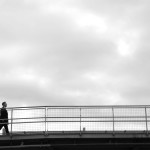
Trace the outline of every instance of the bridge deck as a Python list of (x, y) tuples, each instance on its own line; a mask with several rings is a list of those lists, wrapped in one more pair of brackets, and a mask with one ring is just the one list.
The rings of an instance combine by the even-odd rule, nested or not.
[(150, 138), (150, 133), (149, 133), (145, 131), (120, 131), (116, 132), (108, 131), (86, 131), (82, 132), (76, 131), (56, 131), (54, 132), (15, 132), (9, 135), (1, 135), (0, 137), (0, 141), (8, 139), (16, 140), (17, 139), (32, 139), (51, 138), (74, 138), (78, 139), (85, 138), (85, 139), (92, 138), (96, 139), (97, 138), (103, 139), (108, 138), (118, 138), (122, 139), (129, 138)]
[(22, 133), (24, 132), (13, 133), (12, 135), (8, 136), (4, 135), (0, 136), (0, 149), (29, 149), (36, 150), (44, 148), (57, 150), (58, 149), (62, 150), (71, 149), (75, 150), (78, 149), (83, 149), (81, 150), (87, 149), (91, 149), (95, 150), (102, 149), (108, 150), (117, 149), (130, 150), (135, 148), (136, 147), (139, 149), (145, 150), (150, 148), (150, 135), (144, 131), (143, 132), (139, 131), (121, 132), (123, 131), (113, 133), (112, 131), (102, 132), (98, 131), (98, 132), (87, 131), (83, 132), (70, 132), (64, 131), (66, 132), (33, 132), (28, 132)]
[(125, 150), (140, 149), (144, 150), (146, 149), (150, 149), (150, 106), (63, 106), (54, 106), (52, 107), (34, 107), (12, 108), (8, 108), (9, 120), (9, 127), (10, 135), (5, 135), (5, 132), (1, 133), (0, 138), (0, 149), (18, 149), (39, 149), (43, 148), (57, 150), (70, 149), (75, 150), (94, 149), (92, 150), (103, 149), (107, 150), (116, 149), (121, 149)]

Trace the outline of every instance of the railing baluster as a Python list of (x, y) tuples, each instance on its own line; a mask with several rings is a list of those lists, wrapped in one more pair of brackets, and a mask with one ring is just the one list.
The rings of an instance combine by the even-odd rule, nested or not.
[(12, 132), (13, 127), (12, 129), (13, 125), (12, 127), (13, 123), (13, 107), (11, 110), (11, 136), (13, 131)]
[(80, 109), (80, 134), (81, 132), (81, 107)]
[(114, 117), (114, 107), (112, 107), (112, 111), (113, 123), (113, 135), (115, 131), (115, 130)]
[(46, 126), (47, 122), (47, 108), (45, 106), (45, 134), (47, 130), (47, 124)]
[(146, 126), (146, 132), (148, 135), (148, 128), (147, 115), (147, 108), (145, 106), (145, 114)]

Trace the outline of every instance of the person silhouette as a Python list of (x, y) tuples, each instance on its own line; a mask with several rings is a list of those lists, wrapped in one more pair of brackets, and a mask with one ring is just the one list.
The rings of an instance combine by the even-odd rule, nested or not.
[(8, 113), (6, 109), (7, 105), (6, 101), (5, 103), (4, 101), (2, 104), (2, 107), (0, 111), (0, 129), (1, 131), (2, 127), (4, 127), (7, 135), (8, 133), (9, 135), (8, 122)]

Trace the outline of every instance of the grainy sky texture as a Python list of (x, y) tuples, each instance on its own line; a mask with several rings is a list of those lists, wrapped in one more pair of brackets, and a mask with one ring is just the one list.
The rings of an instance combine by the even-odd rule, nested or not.
[(150, 0), (0, 0), (0, 95), (1, 101), (7, 100), (8, 106), (13, 106), (68, 105), (115, 105), (120, 104), (124, 105), (137, 104), (150, 104), (150, 21), (149, 17), (150, 13)]

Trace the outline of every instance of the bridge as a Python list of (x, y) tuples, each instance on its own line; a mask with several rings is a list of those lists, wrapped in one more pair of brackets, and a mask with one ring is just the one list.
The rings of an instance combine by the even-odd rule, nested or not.
[(18, 107), (8, 108), (9, 120), (9, 127), (10, 135), (6, 135), (3, 129), (1, 130), (0, 141), (0, 150), (7, 149), (33, 149), (31, 150), (38, 149), (46, 149), (59, 150), (70, 149), (77, 150), (91, 149), (95, 150), (102, 149), (110, 150), (114, 149), (133, 150), (146, 150), (150, 148), (150, 106), (141, 105), (139, 106), (128, 105), (126, 106), (49, 106), (27, 107)]

